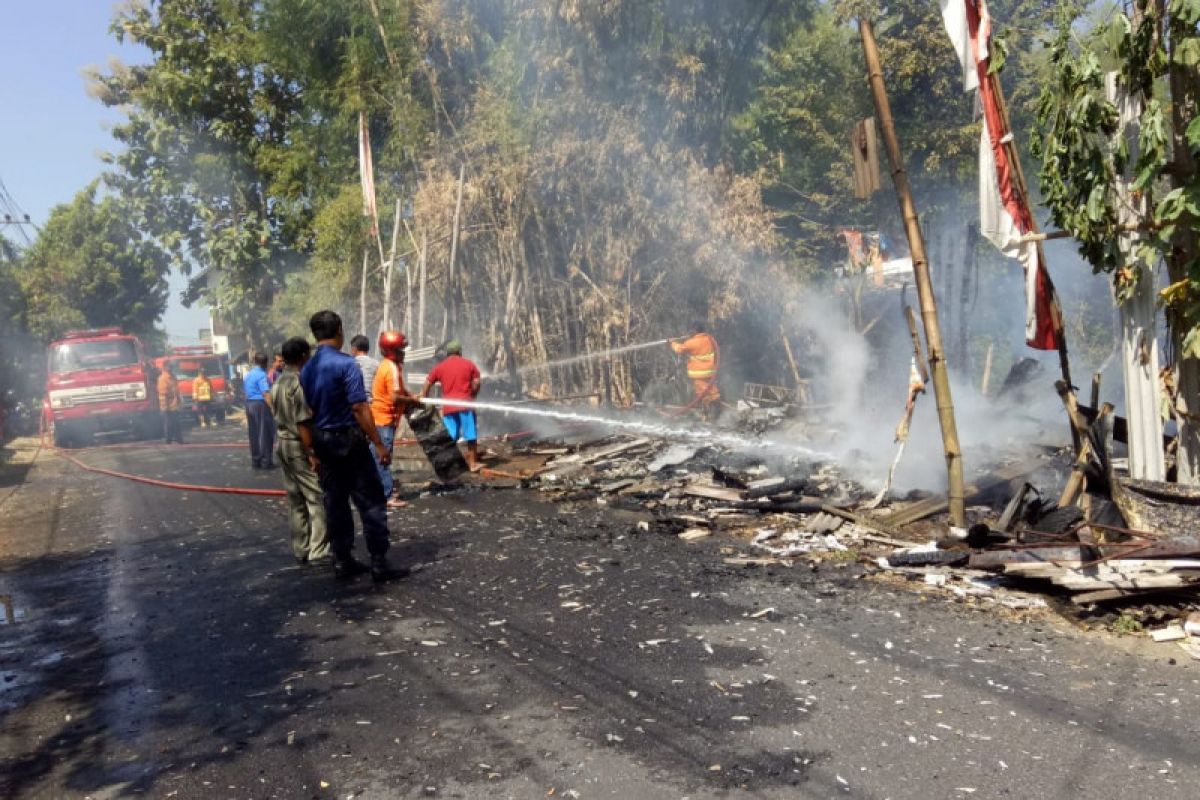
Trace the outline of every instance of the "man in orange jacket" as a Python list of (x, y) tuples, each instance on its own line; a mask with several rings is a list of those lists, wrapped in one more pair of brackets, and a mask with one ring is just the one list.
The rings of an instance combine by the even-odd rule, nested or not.
[(707, 333), (703, 322), (696, 322), (692, 327), (692, 335), (682, 339), (669, 340), (670, 347), (676, 354), (686, 354), (688, 358), (686, 368), (688, 377), (693, 383), (694, 394), (693, 407), (697, 408), (702, 418), (707, 421), (714, 419), (719, 411), (721, 398), (717, 382), (720, 359), (719, 347), (714, 337)]

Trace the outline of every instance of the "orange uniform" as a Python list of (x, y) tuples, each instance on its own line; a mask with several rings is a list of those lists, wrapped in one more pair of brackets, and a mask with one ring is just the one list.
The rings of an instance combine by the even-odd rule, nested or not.
[(393, 398), (396, 392), (406, 394), (400, 367), (390, 359), (384, 358), (380, 362), (375, 373), (371, 389), (370, 406), (375, 424), (379, 426), (396, 426), (401, 414)]
[(716, 379), (720, 364), (719, 345), (709, 333), (699, 332), (682, 341), (671, 341), (670, 346), (675, 353), (688, 355), (687, 376), (692, 379), (696, 402), (706, 406), (714, 405), (720, 401), (720, 394)]

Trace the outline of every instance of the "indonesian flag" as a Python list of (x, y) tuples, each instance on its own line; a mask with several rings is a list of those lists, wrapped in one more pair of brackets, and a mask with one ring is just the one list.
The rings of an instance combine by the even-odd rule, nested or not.
[(940, 0), (944, 24), (962, 65), (964, 91), (977, 90), (984, 117), (979, 159), (980, 215), (981, 233), (1007, 256), (1018, 259), (1024, 269), (1026, 302), (1026, 342), (1030, 347), (1046, 350), (1059, 349), (1062, 343), (1062, 316), (1055, 290), (1036, 243), (1019, 241), (1022, 236), (1033, 231), (1033, 214), (1017, 188), (1015, 168), (1004, 145), (1013, 136), (1007, 129), (996, 93), (996, 86), (988, 77), (991, 26), (985, 0)]
[(364, 112), (359, 112), (359, 149), (360, 173), (363, 196), (363, 214), (370, 218), (371, 224), (370, 235), (378, 236), (378, 220), (371, 150), (368, 130)]

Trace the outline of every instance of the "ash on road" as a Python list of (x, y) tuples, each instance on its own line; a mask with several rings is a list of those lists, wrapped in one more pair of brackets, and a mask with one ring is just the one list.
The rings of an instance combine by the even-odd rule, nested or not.
[[(1197, 666), (1123, 650), (1050, 621), (1020, 624), (856, 579), (854, 568), (751, 570), (723, 567), (714, 538), (693, 544), (637, 531), (634, 520), (598, 506), (557, 507), (515, 490), (476, 490), (422, 499), (392, 517), (393, 554), (414, 573), (395, 584), (337, 583), (325, 572), (293, 566), (282, 505), (279, 500), (177, 492), (85, 473), (44, 451), (30, 465), (0, 471), (0, 594), (12, 594), (17, 621), (0, 625), (0, 784), (6, 797), (349, 798), (430, 797), (483, 798), (785, 798), (1195, 798), (1200, 769)], [(252, 472), (241, 450), (116, 450), (87, 452), (89, 463), (191, 483), (275, 487), (279, 475)]]

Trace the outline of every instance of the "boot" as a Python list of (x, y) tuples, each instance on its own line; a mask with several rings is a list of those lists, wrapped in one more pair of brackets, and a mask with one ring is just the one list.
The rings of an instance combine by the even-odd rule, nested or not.
[(372, 580), (376, 582), (382, 582), (406, 576), (408, 574), (408, 570), (396, 568), (391, 565), (385, 555), (371, 556), (370, 569)]
[(335, 558), (333, 564), (334, 574), (337, 579), (342, 580), (351, 579), (368, 571), (368, 567), (351, 556), (344, 558)]

